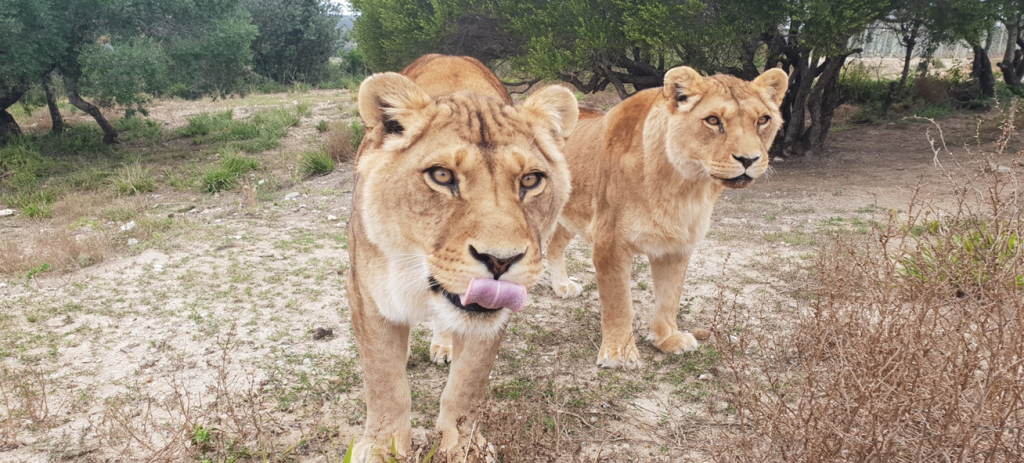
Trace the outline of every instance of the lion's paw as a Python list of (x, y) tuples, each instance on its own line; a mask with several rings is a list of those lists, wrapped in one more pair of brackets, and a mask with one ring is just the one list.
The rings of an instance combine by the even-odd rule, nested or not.
[(656, 340), (653, 333), (648, 335), (647, 340), (652, 342), (654, 346), (663, 352), (677, 354), (687, 351), (691, 351), (697, 349), (699, 344), (694, 334), (687, 332), (681, 332), (675, 329), (673, 334), (660, 341)]
[(444, 365), (451, 362), (453, 346), (450, 344), (440, 344), (432, 342), (430, 346), (430, 355), (433, 362), (439, 365)]
[(642, 364), (639, 357), (639, 353), (634, 342), (631, 340), (626, 346), (608, 347), (601, 346), (596, 364), (604, 368), (619, 368), (630, 369), (640, 367)]
[(563, 282), (553, 282), (552, 287), (556, 295), (564, 299), (578, 297), (582, 292), (582, 286), (579, 284), (570, 280), (566, 280)]
[[(407, 452), (403, 445), (398, 445), (398, 437), (393, 435), (390, 446), (380, 442), (375, 442), (371, 439), (361, 438), (351, 449), (352, 462), (365, 463), (371, 463), (391, 461), (395, 458), (404, 458)], [(394, 449), (398, 451), (397, 455), (393, 454)]]
[(478, 432), (471, 436), (469, 432), (460, 432), (456, 425), (448, 429), (441, 429), (441, 442), (438, 448), (439, 454), (445, 457), (442, 461), (471, 461), (492, 462), (496, 461), (497, 452), (494, 445), (488, 443), (484, 437)]

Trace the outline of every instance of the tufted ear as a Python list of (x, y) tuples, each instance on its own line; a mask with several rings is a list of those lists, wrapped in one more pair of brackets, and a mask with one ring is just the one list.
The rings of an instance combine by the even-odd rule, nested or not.
[(543, 121), (547, 121), (548, 125), (547, 129), (551, 131), (554, 141), (560, 144), (571, 135), (576, 126), (579, 116), (578, 102), (572, 93), (563, 87), (555, 86), (549, 86), (533, 94), (522, 104), (521, 109), (532, 113)]
[(379, 127), (383, 129), (384, 135), (403, 134), (410, 132), (418, 132), (430, 120), (423, 112), (433, 106), (432, 99), (411, 80), (399, 74), (389, 72), (374, 75), (364, 80), (359, 89), (358, 98), (359, 113), (369, 133)]
[(783, 69), (774, 68), (765, 71), (753, 81), (753, 84), (762, 88), (767, 92), (770, 99), (776, 103), (776, 105), (781, 105), (787, 91), (789, 77)]
[(674, 100), (681, 106), (691, 107), (698, 101), (705, 91), (704, 78), (698, 72), (691, 68), (686, 66), (681, 66), (669, 70), (665, 75), (664, 80), (664, 96)]

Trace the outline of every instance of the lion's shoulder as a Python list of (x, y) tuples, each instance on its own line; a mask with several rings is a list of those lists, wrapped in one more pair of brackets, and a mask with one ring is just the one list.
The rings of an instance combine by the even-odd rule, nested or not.
[(414, 82), (429, 95), (433, 97), (450, 94), (459, 91), (468, 91), (497, 98), (510, 105), (512, 101), (500, 80), (493, 72), (477, 59), (466, 56), (454, 56), (435, 54), (429, 54), (416, 59), (400, 72)]

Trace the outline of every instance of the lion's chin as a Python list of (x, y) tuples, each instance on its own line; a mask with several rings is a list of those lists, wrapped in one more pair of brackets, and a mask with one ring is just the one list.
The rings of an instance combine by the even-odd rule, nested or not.
[(742, 189), (747, 187), (754, 182), (754, 178), (746, 174), (741, 175), (736, 177), (725, 179), (719, 178), (720, 182), (726, 187), (732, 189)]

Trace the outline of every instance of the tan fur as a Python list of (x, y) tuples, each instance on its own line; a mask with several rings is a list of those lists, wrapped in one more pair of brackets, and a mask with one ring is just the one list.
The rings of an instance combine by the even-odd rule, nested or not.
[[(679, 300), (690, 255), (708, 230), (713, 207), (724, 188), (744, 188), (768, 168), (768, 150), (783, 121), (778, 107), (786, 91), (788, 78), (782, 70), (769, 70), (751, 83), (728, 76), (704, 77), (689, 67), (678, 67), (666, 73), (664, 88), (647, 89), (622, 102), (603, 117), (582, 117), (567, 145), (566, 154), (572, 176), (572, 195), (559, 220), (559, 226), (549, 246), (548, 257), (553, 289), (561, 297), (578, 296), (582, 288), (567, 278), (563, 252), (573, 236), (579, 234), (594, 245), (593, 255), (602, 310), (602, 345), (596, 362), (603, 367), (635, 366), (640, 362), (632, 328), (633, 316), (630, 292), (631, 261), (635, 254), (645, 254), (649, 258), (654, 283), (656, 311), (651, 322), (649, 340), (663, 352), (676, 353), (697, 348), (697, 341), (693, 333), (679, 331), (676, 326)], [(710, 115), (721, 119), (721, 127), (707, 123)], [(771, 117), (767, 124), (757, 124), (761, 116)], [(754, 160), (748, 168), (738, 158)], [(710, 333), (697, 333), (704, 339)]]
[[(436, 424), (442, 435), (441, 452), (465, 450), (510, 310), (504, 308), (490, 313), (468, 312), (453, 305), (428, 283), (431, 276), (450, 293), (465, 293), (471, 278), (493, 278), (485, 265), (471, 256), (469, 247), (500, 258), (525, 254), (499, 278), (531, 287), (542, 277), (542, 247), (554, 231), (558, 214), (569, 196), (569, 176), (562, 149), (578, 118), (575, 99), (569, 91), (554, 87), (539, 91), (516, 109), (508, 104), (507, 95), (494, 75), (474, 59), (429, 55), (405, 68), (410, 77), (388, 72), (369, 77), (360, 88), (358, 105), (368, 133), (357, 157), (353, 213), (349, 226), (350, 271), (348, 277), (348, 297), (363, 370), (367, 408), (366, 429), (354, 449), (357, 462), (375, 459), (394, 448), (400, 458), (410, 447), (410, 392), (405, 374), (410, 326), (431, 317), (435, 326), (435, 345), (445, 347), (452, 364)], [(428, 171), (437, 166), (450, 169), (458, 180), (458, 190), (433, 182)], [(540, 185), (520, 196), (521, 177), (536, 172), (545, 174)]]

